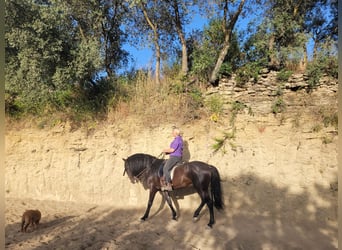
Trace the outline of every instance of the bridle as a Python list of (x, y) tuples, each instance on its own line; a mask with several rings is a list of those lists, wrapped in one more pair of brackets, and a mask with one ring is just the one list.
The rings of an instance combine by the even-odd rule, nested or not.
[[(134, 183), (137, 183), (145, 172), (147, 171), (147, 166), (141, 170), (136, 176), (133, 176)], [(151, 163), (149, 167), (150, 167), (154, 164), (156, 160), (160, 159), (164, 159), (165, 155), (164, 151), (163, 153), (162, 151)], [(123, 173), (123, 177), (124, 176), (126, 172), (126, 168), (125, 168)], [(162, 158), (159, 157), (163, 156), (162, 157)]]

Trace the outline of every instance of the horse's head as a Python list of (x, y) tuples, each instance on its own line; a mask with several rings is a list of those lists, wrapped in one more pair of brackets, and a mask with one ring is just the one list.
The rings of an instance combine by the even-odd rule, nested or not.
[(139, 180), (139, 178), (132, 172), (134, 169), (132, 171), (131, 163), (128, 159), (124, 159), (123, 157), (124, 165), (124, 169), (123, 176), (124, 176), (126, 172), (131, 182), (132, 183), (134, 184), (138, 182)]
[(152, 156), (144, 154), (135, 154), (125, 159), (123, 159), (124, 163), (124, 170), (123, 175), (127, 174), (132, 183), (135, 183), (141, 181), (146, 178), (146, 174), (152, 165), (156, 158)]

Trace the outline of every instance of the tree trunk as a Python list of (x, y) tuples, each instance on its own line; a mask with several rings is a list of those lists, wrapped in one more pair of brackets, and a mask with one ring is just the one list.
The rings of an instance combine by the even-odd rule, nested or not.
[[(232, 17), (229, 15), (228, 10), (228, 0), (225, 0), (224, 7), (223, 25), (223, 29), (225, 36), (225, 38), (223, 46), (220, 52), (215, 66), (211, 74), (209, 81), (212, 84), (216, 85), (216, 83), (218, 79), (218, 73), (227, 54), (229, 49), (230, 45), (231, 36), (238, 18), (242, 11), (244, 4), (246, 0), (241, 0), (241, 1), (238, 8)], [(227, 20), (229, 17), (231, 17), (231, 18), (228, 24)]]
[(186, 42), (182, 27), (182, 23), (181, 22), (178, 8), (178, 4), (176, 0), (174, 0), (173, 3), (173, 8), (175, 12), (175, 24), (176, 30), (180, 40), (182, 47), (182, 69), (181, 71), (182, 75), (186, 76), (188, 72), (188, 59)]
[(186, 42), (184, 36), (180, 37), (180, 38), (182, 46), (182, 75), (186, 76), (188, 72), (188, 58)]
[(215, 66), (212, 72), (210, 77), (209, 82), (214, 85), (218, 85), (216, 84), (215, 84), (218, 78), (218, 74), (220, 69), (227, 54), (230, 46), (230, 34), (227, 34), (225, 38), (225, 41), (222, 49), (221, 50)]
[(156, 55), (156, 60), (155, 77), (155, 82), (158, 86), (160, 83), (160, 74), (161, 60), (161, 56), (160, 47), (158, 41), (158, 34), (154, 42), (155, 43)]
[(149, 17), (146, 9), (143, 3), (142, 2), (141, 6), (145, 19), (152, 30), (153, 32), (153, 40), (156, 52), (156, 63), (155, 76), (155, 80), (156, 84), (160, 84), (160, 71), (161, 57), (161, 53), (159, 43), (159, 38), (157, 25), (153, 24), (152, 20)]
[(308, 55), (306, 46), (304, 43), (303, 50), (303, 57), (300, 67), (301, 65), (301, 69), (299, 70), (305, 71), (307, 67), (308, 61)]
[(275, 35), (273, 34), (272, 33), (269, 39), (268, 48), (269, 53), (268, 58), (268, 64), (271, 69), (276, 68), (277, 68), (278, 65), (277, 60), (275, 56), (274, 49)]

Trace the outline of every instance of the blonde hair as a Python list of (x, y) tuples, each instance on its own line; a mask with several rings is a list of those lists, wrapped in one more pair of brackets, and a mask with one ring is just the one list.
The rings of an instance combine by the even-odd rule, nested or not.
[(174, 126), (173, 125), (173, 130), (177, 135), (181, 135), (181, 132), (179, 128)]

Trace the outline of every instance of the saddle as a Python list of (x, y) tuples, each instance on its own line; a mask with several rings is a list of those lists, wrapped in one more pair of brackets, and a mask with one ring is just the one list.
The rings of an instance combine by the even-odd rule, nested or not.
[[(179, 162), (174, 166), (173, 167), (170, 172), (171, 181), (173, 179), (174, 171), (176, 168), (184, 164), (186, 162), (181, 161), (183, 162)], [(164, 162), (160, 165), (158, 173), (158, 176), (163, 179), (162, 176), (163, 178), (163, 168), (165, 164), (166, 161), (162, 161)]]

